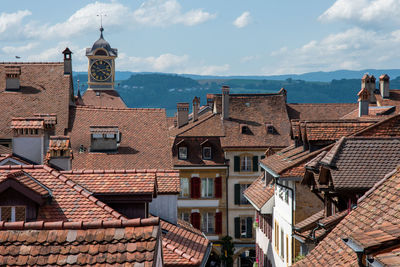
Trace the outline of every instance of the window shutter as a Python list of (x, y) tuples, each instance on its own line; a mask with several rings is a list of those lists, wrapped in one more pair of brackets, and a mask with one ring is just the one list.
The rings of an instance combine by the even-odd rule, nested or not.
[[(260, 158), (260, 160), (263, 160), (265, 157), (265, 155), (262, 155)], [(260, 171), (263, 171), (261, 165), (260, 165), (259, 169), (260, 167)]]
[(236, 172), (240, 172), (240, 156), (234, 156), (234, 171)]
[(215, 198), (221, 198), (222, 196), (222, 178), (220, 177), (216, 177), (214, 180), (215, 196)]
[(246, 231), (247, 229), (246, 237), (248, 238), (252, 238), (252, 231), (253, 227), (252, 226), (253, 222), (253, 218), (251, 217), (247, 217), (247, 224)]
[(234, 187), (234, 204), (236, 205), (240, 205), (240, 184), (235, 184)]
[(235, 236), (235, 238), (240, 238), (240, 217), (235, 217), (234, 220)]
[(193, 226), (194, 227), (198, 229), (200, 229), (200, 213), (196, 212), (192, 213), (191, 214), (191, 223)]
[(199, 198), (200, 196), (200, 189), (201, 185), (200, 184), (201, 182), (199, 177), (195, 177), (191, 178), (191, 198)]
[(258, 156), (253, 156), (253, 171), (256, 172), (259, 170), (258, 161)]
[(222, 232), (222, 212), (216, 212), (215, 217), (215, 233), (217, 234), (221, 234)]

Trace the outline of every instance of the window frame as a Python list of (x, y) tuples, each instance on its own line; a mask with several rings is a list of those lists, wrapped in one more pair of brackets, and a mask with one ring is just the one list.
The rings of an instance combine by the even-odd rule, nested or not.
[[(182, 198), (190, 198), (190, 179), (186, 177), (181, 177), (180, 180), (180, 190), (179, 197)], [(182, 186), (187, 185), (187, 188), (182, 188), (184, 187)], [(185, 191), (187, 191), (186, 195), (185, 193), (184, 195)], [(186, 181), (185, 183), (182, 181)], [(185, 190), (183, 189), (187, 189)]]
[(27, 208), (28, 207), (19, 205), (20, 206), (0, 206), (0, 220), (2, 220), (2, 209), (5, 208), (10, 208), (10, 220), (6, 222), (14, 222), (16, 221), (17, 209), (18, 208), (23, 208), (24, 210), (24, 220), (22, 221), (26, 221), (26, 218)]
[[(200, 178), (201, 184), (201, 195), (200, 193), (201, 198), (213, 198), (215, 197), (214, 178), (208, 178), (204, 177), (206, 178)], [(206, 187), (204, 191), (203, 189), (204, 185)], [(210, 188), (212, 189), (210, 193)]]
[[(212, 159), (212, 150), (211, 146), (204, 146), (202, 149), (202, 158), (207, 160)], [(205, 151), (208, 150), (209, 150), (209, 157), (204, 156), (206, 155)]]
[[(250, 203), (247, 199), (246, 197), (245, 199), (243, 192), (244, 194), (244, 192), (251, 184), (252, 183), (246, 184), (248, 183), (240, 183), (240, 199), (239, 201), (240, 205), (250, 205)], [(245, 201), (242, 201), (243, 200)]]
[(240, 172), (253, 172), (252, 167), (253, 156), (249, 154), (245, 154), (240, 156)]
[[(207, 234), (215, 234), (215, 213), (211, 212), (204, 212), (202, 213), (201, 214), (201, 231)], [(205, 227), (204, 223), (208, 224)]]
[(182, 160), (187, 160), (188, 156), (188, 150), (187, 146), (179, 146), (178, 149), (178, 158)]
[[(179, 216), (181, 220), (185, 221), (186, 222), (190, 223), (190, 212), (188, 212), (182, 211), (184, 212), (180, 212), (180, 216)], [(186, 214), (187, 216), (187, 220), (185, 220)]]

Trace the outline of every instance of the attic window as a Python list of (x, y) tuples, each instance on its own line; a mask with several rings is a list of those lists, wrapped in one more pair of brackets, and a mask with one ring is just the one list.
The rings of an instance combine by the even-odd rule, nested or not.
[(251, 134), (251, 132), (250, 128), (246, 125), (242, 125), (241, 128), (241, 133), (244, 134)]
[(121, 134), (117, 126), (90, 126), (91, 142), (90, 152), (91, 151), (95, 152), (110, 151), (116, 151), (118, 148), (120, 142), (121, 136)]
[(96, 96), (100, 96), (100, 92), (98, 91), (96, 91)]
[(266, 128), (268, 134), (276, 134), (276, 131), (274, 127), (271, 123), (267, 123), (265, 124)]
[(203, 147), (203, 159), (211, 159), (212, 157), (212, 151), (211, 147), (207, 146), (208, 147)]
[(21, 68), (18, 66), (7, 66), (5, 67), (6, 85), (6, 90), (19, 90), (20, 88), (20, 80)]
[(180, 148), (179, 146), (179, 151), (178, 158), (181, 159), (185, 159), (183, 160), (187, 159), (187, 147), (185, 146), (181, 146)]

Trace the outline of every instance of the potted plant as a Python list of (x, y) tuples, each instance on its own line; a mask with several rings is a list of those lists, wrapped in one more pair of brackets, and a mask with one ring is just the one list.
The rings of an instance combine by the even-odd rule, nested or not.
[(257, 217), (253, 224), (253, 228), (256, 229), (259, 225), (259, 220)]
[(259, 265), (259, 261), (257, 257), (256, 260), (253, 264), (253, 267), (258, 267)]

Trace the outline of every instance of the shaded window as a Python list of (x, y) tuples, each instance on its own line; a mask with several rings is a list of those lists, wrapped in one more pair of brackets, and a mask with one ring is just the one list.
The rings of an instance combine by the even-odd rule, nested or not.
[(178, 157), (180, 159), (187, 159), (187, 147), (182, 147), (184, 146), (180, 147), (179, 146), (179, 150)]
[(240, 184), (240, 204), (245, 204), (243, 205), (250, 204), (247, 199), (246, 199), (244, 195), (244, 191), (251, 185), (249, 184)]
[(206, 233), (210, 234), (215, 233), (215, 217), (214, 213), (206, 212), (205, 212), (201, 214), (201, 230), (205, 233)]
[(26, 207), (24, 206), (4, 206), (0, 207), (0, 215), (1, 221), (11, 222), (20, 221), (25, 221), (26, 217)]
[(181, 178), (181, 186), (180, 197), (184, 198), (188, 198), (190, 196), (189, 187), (189, 178)]
[(203, 147), (203, 159), (211, 159), (212, 157), (212, 152), (211, 147)]

